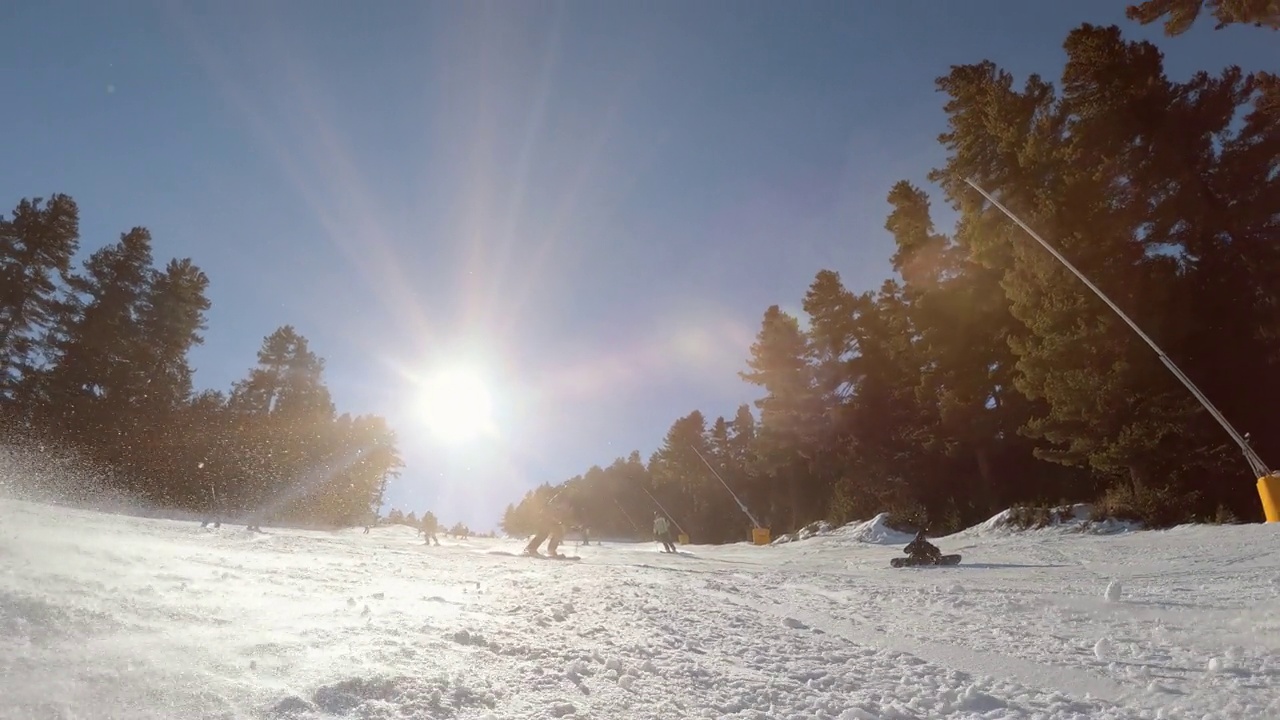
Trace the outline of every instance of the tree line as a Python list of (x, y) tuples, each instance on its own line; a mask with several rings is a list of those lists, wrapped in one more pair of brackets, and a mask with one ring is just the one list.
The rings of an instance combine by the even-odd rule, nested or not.
[[(928, 175), (959, 218), (950, 233), (934, 228), (929, 194), (905, 180), (889, 189), (886, 228), (895, 239), (894, 276), (873, 292), (852, 292), (832, 270), (818, 272), (803, 300), (804, 320), (770, 306), (740, 376), (764, 395), (728, 419), (694, 411), (676, 421), (647, 463), (638, 452), (554, 486), (545, 484), (507, 508), (501, 525), (512, 535), (532, 532), (552, 496), (598, 535), (646, 537), (654, 512), (668, 512), (696, 542), (744, 541), (757, 521), (779, 534), (818, 519), (842, 522), (888, 511), (901, 524), (953, 532), (1009, 507), (1044, 508), (1066, 501), (1093, 501), (1097, 512), (1163, 526), (1190, 520), (1261, 519), (1254, 482), (1238, 448), (1145, 344), (1063, 266), (967, 184), (970, 177), (1049, 240), (1159, 344), (1265, 458), (1280, 459), (1280, 163), (1280, 77), (1231, 67), (1172, 81), (1155, 44), (1125, 39), (1120, 28), (1082, 24), (1062, 43), (1068, 58), (1056, 84), (1034, 74), (1021, 82), (991, 61), (955, 66), (935, 83), (945, 98), (945, 164)], [(1129, 8), (1129, 17), (1144, 24), (1164, 21), (1167, 35), (1181, 34), (1207, 10), (1219, 21), (1280, 28), (1277, 4), (1250, 0), (1151, 0)]]
[(172, 259), (159, 268), (154, 264), (151, 232), (138, 226), (93, 252), (77, 268), (73, 261), (80, 248), (79, 209), (71, 196), (21, 199), (10, 217), (0, 216), (0, 433), (8, 445), (43, 448), (44, 461), (72, 465), (79, 492), (110, 490), (149, 506), (242, 518), (251, 523), (280, 522), (341, 526), (367, 523), (381, 505), (387, 483), (402, 466), (393, 432), (381, 416), (338, 414), (323, 379), (324, 362), (293, 327), (285, 324), (263, 339), (254, 367), (227, 391), (195, 390), (188, 352), (203, 341), (210, 279), (190, 258)]
[(432, 533), (440, 532), (449, 536), (461, 538), (480, 537), (487, 538), (496, 537), (495, 533), (479, 533), (471, 530), (465, 523), (459, 522), (449, 526), (441, 522), (432, 511), (424, 511), (420, 518), (414, 510), (406, 514), (398, 508), (392, 508), (383, 522), (387, 524), (397, 524), (412, 527)]

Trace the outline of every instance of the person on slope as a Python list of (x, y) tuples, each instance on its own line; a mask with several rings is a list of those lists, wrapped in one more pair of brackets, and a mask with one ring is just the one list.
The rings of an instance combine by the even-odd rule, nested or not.
[(216, 530), (221, 528), (220, 515), (220, 506), (215, 483), (211, 481), (209, 484), (207, 510), (201, 523), (201, 528), (207, 528), (211, 523)]
[(424, 535), (424, 544), (429, 545), (433, 542), (436, 546), (440, 545), (436, 534), (438, 530), (438, 522), (433, 515), (427, 514), (421, 520), (420, 532)]
[(937, 547), (928, 542), (926, 538), (924, 529), (921, 529), (910, 543), (904, 548), (904, 552), (914, 561), (931, 562), (937, 562), (941, 557), (941, 552)]
[(675, 553), (677, 552), (675, 545), (671, 537), (670, 527), (667, 520), (659, 511), (655, 511), (653, 530), (656, 539), (663, 543), (664, 548), (664, 552)]
[(561, 557), (557, 550), (566, 532), (566, 520), (569, 515), (569, 508), (562, 502), (557, 502), (554, 496), (544, 507), (540, 519), (541, 530), (531, 539), (525, 549), (525, 554), (540, 555), (539, 547), (544, 540), (548, 540), (547, 549), (547, 554), (554, 557)]

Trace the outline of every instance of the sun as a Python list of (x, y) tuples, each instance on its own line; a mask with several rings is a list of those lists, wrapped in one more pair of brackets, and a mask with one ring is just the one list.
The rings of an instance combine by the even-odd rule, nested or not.
[(419, 401), (420, 410), (431, 433), (440, 441), (450, 444), (466, 443), (494, 433), (492, 398), (488, 386), (478, 374), (464, 367), (454, 367), (439, 370), (429, 376), (423, 386), (423, 391)]

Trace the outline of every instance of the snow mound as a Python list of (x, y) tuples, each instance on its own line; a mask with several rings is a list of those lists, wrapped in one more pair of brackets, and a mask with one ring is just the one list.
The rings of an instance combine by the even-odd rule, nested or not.
[[(948, 536), (952, 538), (1006, 536), (1029, 532), (1096, 535), (1115, 535), (1144, 530), (1142, 523), (1108, 518), (1096, 518), (1092, 504), (1080, 503), (1046, 509), (1022, 507), (1008, 508), (979, 524)], [(879, 545), (904, 545), (914, 538), (913, 533), (897, 530), (890, 525), (890, 513), (884, 512), (869, 520), (852, 522), (843, 526), (837, 526), (825, 521), (810, 523), (794, 533), (780, 535), (771, 544), (780, 545), (820, 538), (828, 538), (834, 541)]]
[(890, 514), (886, 512), (880, 514), (869, 520), (852, 522), (843, 526), (837, 527), (826, 521), (820, 521), (807, 525), (797, 532), (780, 536), (772, 543), (776, 545), (822, 537), (830, 538), (842, 542), (850, 542), (885, 545), (901, 545), (909, 542), (914, 538), (913, 534), (896, 530), (889, 525)]
[(888, 512), (879, 514), (870, 520), (859, 523), (852, 523), (841, 529), (839, 534), (853, 541), (871, 544), (894, 545), (903, 545), (910, 542), (914, 539), (914, 534), (894, 529), (889, 524), (890, 516)]
[(1000, 512), (986, 521), (956, 534), (956, 536), (1008, 535), (1026, 532), (1048, 532), (1111, 535), (1142, 530), (1143, 526), (1139, 523), (1111, 518), (1095, 518), (1093, 506), (1085, 503), (1050, 508), (1043, 516), (1034, 508), (1010, 508)]
[(772, 543), (774, 545), (784, 544), (809, 539), (813, 537), (828, 535), (837, 527), (826, 521), (818, 521), (809, 524), (794, 533), (784, 534), (776, 538)]

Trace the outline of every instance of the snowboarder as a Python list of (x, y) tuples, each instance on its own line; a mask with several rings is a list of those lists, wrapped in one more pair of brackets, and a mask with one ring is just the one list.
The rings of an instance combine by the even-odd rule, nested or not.
[(677, 552), (675, 545), (671, 538), (670, 529), (667, 519), (658, 511), (655, 511), (653, 529), (655, 538), (662, 542), (664, 547), (664, 552), (674, 553)]
[(919, 561), (938, 562), (941, 558), (941, 552), (937, 547), (928, 542), (925, 536), (925, 532), (922, 528), (910, 543), (904, 548), (904, 552), (914, 561)]
[(544, 506), (540, 522), (542, 528), (530, 541), (525, 549), (526, 554), (539, 555), (539, 547), (544, 540), (548, 541), (547, 554), (554, 557), (561, 557), (556, 550), (565, 536), (565, 522), (569, 513), (567, 508), (554, 497)]

